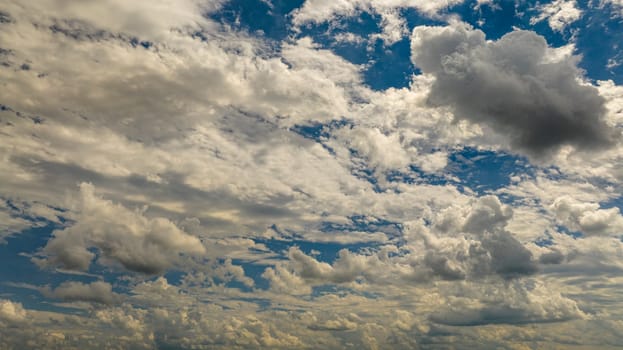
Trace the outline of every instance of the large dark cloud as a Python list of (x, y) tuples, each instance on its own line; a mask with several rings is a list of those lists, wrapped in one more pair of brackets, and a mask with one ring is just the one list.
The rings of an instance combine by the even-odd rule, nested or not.
[(454, 24), (447, 27), (416, 27), (413, 33), (412, 44), (412, 61), (425, 73), (432, 74), (436, 79), (428, 96), (430, 104), (451, 107), (456, 117), (488, 126), (510, 140), (512, 146), (533, 156), (541, 157), (563, 145), (573, 145), (576, 149), (591, 150), (613, 144), (616, 133), (604, 120), (605, 111), (604, 100), (593, 87), (581, 84), (576, 78), (582, 74), (576, 66), (577, 58), (569, 57), (558, 60), (548, 59), (548, 47), (545, 39), (532, 31), (515, 31), (505, 35), (497, 41), (486, 41), (484, 33), (463, 24)]

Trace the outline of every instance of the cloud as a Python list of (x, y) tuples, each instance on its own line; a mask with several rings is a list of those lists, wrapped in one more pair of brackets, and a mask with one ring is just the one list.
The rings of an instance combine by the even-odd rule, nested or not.
[(109, 283), (101, 281), (97, 281), (90, 283), (85, 283), (68, 281), (61, 283), (57, 288), (51, 289), (48, 287), (40, 289), (43, 295), (49, 298), (59, 299), (70, 302), (75, 301), (81, 301), (98, 303), (103, 304), (112, 304), (121, 300), (121, 296), (112, 291), (112, 287)]
[(488, 250), (491, 256), (491, 266), (496, 273), (507, 278), (519, 277), (536, 273), (538, 269), (530, 250), (529, 250), (507, 231), (501, 231), (492, 234), (488, 234), (483, 238), (482, 243), (483, 247)]
[[(279, 43), (239, 28), (250, 28), (244, 23), (215, 22), (213, 11), (224, 1), (85, 1), (45, 0), (33, 2), (10, 0), (0, 5), (0, 73), (6, 81), (0, 108), (0, 235), (43, 224), (55, 225), (53, 235), (32, 261), (53, 269), (54, 287), (39, 289), (44, 296), (60, 302), (95, 302), (89, 314), (26, 310), (17, 302), (0, 301), (0, 348), (107, 348), (113, 341), (119, 348), (303, 348), (336, 349), (351, 348), (410, 349), (438, 345), (474, 347), (511, 348), (513, 340), (552, 342), (565, 334), (551, 324), (588, 323), (581, 309), (613, 322), (604, 324), (605, 343), (620, 344), (620, 303), (612, 303), (621, 269), (621, 241), (615, 235), (620, 214), (590, 203), (603, 203), (621, 193), (587, 177), (615, 175), (621, 164), (611, 152), (583, 164), (564, 162), (560, 169), (583, 175), (561, 179), (565, 174), (532, 177), (518, 164), (512, 186), (488, 196), (477, 197), (462, 180), (451, 175), (459, 149), (482, 146), (497, 152), (499, 140), (510, 139), (518, 150), (536, 153), (513, 137), (533, 129), (488, 117), (478, 120), (459, 116), (457, 90), (449, 90), (452, 104), (427, 105), (439, 92), (440, 76), (471, 72), (483, 86), (489, 74), (516, 83), (520, 102), (531, 106), (536, 101), (520, 87), (533, 83), (565, 96), (541, 94), (545, 105), (563, 109), (577, 91), (588, 92), (586, 99), (568, 106), (570, 111), (594, 97), (592, 88), (560, 78), (562, 86), (549, 86), (566, 73), (579, 77), (572, 44), (553, 50), (537, 37), (521, 31), (489, 43), (473, 29), (452, 25), (447, 36), (466, 43), (445, 56), (466, 62), (444, 62), (451, 71), (435, 68), (413, 77), (409, 87), (374, 92), (365, 86), (363, 71), (374, 62), (375, 50), (366, 52), (367, 63), (354, 64), (323, 47), (328, 35), (312, 30), (316, 37), (301, 37), (302, 29)], [(341, 18), (371, 12), (382, 32), (362, 39), (355, 32), (349, 40), (383, 40), (385, 44), (401, 40), (411, 22), (402, 6), (434, 18), (460, 1), (361, 0), (327, 1), (308, 0), (287, 18), (286, 28), (328, 21), (329, 32), (345, 23)], [(620, 87), (604, 81), (599, 93), (608, 100), (607, 124), (620, 123)], [(447, 46), (441, 28), (420, 29), (429, 53)], [(595, 233), (577, 240), (556, 231), (554, 215), (559, 222)], [(68, 280), (83, 272), (104, 273), (106, 278), (88, 284)], [(566, 193), (575, 200), (560, 206), (547, 206)], [(533, 243), (551, 232), (548, 248)], [(579, 147), (586, 144), (572, 137), (561, 143)], [(506, 327), (531, 322), (540, 323), (539, 327)], [(82, 183), (78, 196), (62, 199), (75, 192), (76, 183)], [(536, 46), (546, 51), (540, 61), (534, 51)], [(11, 288), (33, 288), (27, 284), (11, 283)], [(458, 325), (478, 325), (460, 333)], [(10, 239), (8, 249), (24, 247)], [(475, 102), (493, 103), (476, 94)], [(602, 341), (594, 335), (587, 343)]]
[(559, 264), (563, 262), (565, 258), (565, 256), (563, 253), (556, 249), (552, 249), (552, 250), (545, 252), (539, 256), (539, 262), (543, 264)]
[[(508, 205), (503, 205), (496, 196), (488, 195), (479, 198), (465, 208), (450, 207), (440, 212), (433, 223), (434, 227), (445, 233), (455, 234), (464, 232), (473, 234), (477, 244), (472, 244), (466, 257), (469, 262), (472, 258), (471, 265), (476, 275), (485, 275), (494, 272), (506, 278), (512, 278), (520, 276), (533, 274), (537, 272), (537, 267), (531, 252), (510, 232), (505, 229), (513, 215), (513, 209)], [(486, 265), (482, 265), (482, 254), (486, 254), (490, 262)]]
[(21, 303), (12, 302), (11, 300), (0, 299), (0, 322), (4, 322), (10, 324), (18, 324), (24, 322), (27, 318), (27, 312), (23, 307)]
[[(621, 0), (600, 0), (598, 6), (599, 9), (603, 9), (606, 6), (611, 6), (612, 15), (617, 16), (623, 17), (623, 1)], [(616, 10), (620, 12), (614, 14), (614, 11), (612, 10)]]
[(0, 199), (0, 244), (4, 242), (5, 237), (17, 232), (19, 232), (33, 225), (33, 223), (23, 218), (16, 216), (17, 213), (10, 207), (6, 201)]
[[(114, 33), (123, 33), (136, 36), (143, 40), (161, 39), (171, 35), (171, 28), (198, 27), (207, 25), (209, 21), (201, 14), (213, 12), (218, 9), (223, 1), (217, 0), (204, 1), (184, 0), (177, 2), (173, 9), (166, 0), (149, 1), (139, 0), (130, 2), (120, 1), (87, 1), (79, 3), (72, 3), (62, 0), (44, 0), (27, 6), (30, 16), (40, 18), (46, 16), (58, 19), (60, 24), (66, 19), (75, 25), (89, 24), (97, 30), (103, 30)], [(3, 6), (9, 14), (16, 13), (16, 17), (21, 17), (24, 7), (18, 2), (10, 1)]]
[(305, 294), (312, 291), (304, 286), (331, 284), (336, 285), (357, 285), (357, 289), (369, 286), (420, 284), (441, 280), (458, 280), (473, 281), (497, 277), (506, 280), (533, 275), (538, 271), (537, 261), (530, 250), (505, 228), (514, 213), (509, 205), (503, 205), (496, 196), (485, 196), (474, 200), (463, 207), (450, 207), (435, 218), (431, 224), (432, 230), (425, 226), (417, 225), (405, 228), (406, 241), (399, 247), (390, 242), (376, 250), (354, 252), (347, 249), (340, 250), (332, 263), (323, 262), (305, 253), (299, 247), (291, 247), (287, 252), (287, 260), (265, 270), (263, 277), (270, 281), (271, 288), (276, 291), (288, 291), (293, 294)]
[[(408, 0), (383, 0), (379, 1), (365, 0), (341, 0), (337, 1), (307, 0), (302, 7), (294, 11), (294, 15), (292, 21), (295, 25), (301, 25), (310, 22), (314, 22), (318, 23), (330, 20), (338, 16), (353, 17), (361, 11), (366, 11), (384, 13), (408, 7), (413, 8), (426, 15), (431, 16), (437, 15), (440, 11), (462, 2), (464, 0), (431, 1), (421, 0), (410, 1)], [(393, 27), (393, 22), (387, 24)]]
[(428, 96), (429, 103), (434, 106), (449, 106), (456, 117), (487, 126), (509, 139), (512, 147), (535, 157), (542, 157), (552, 153), (564, 145), (570, 145), (580, 150), (593, 150), (613, 145), (617, 134), (605, 121), (605, 101), (594, 87), (579, 82), (580, 71), (576, 66), (576, 59), (567, 57), (557, 62), (544, 62), (549, 48), (544, 38), (531, 31), (516, 31), (506, 34), (496, 41), (486, 41), (484, 33), (460, 22), (455, 22), (445, 27), (420, 26), (413, 29), (412, 44), (412, 62), (425, 73), (434, 76), (435, 80)]
[(332, 320), (328, 320), (324, 322), (320, 322), (309, 325), (308, 328), (312, 330), (323, 331), (343, 331), (352, 330), (357, 328), (356, 317), (350, 319), (345, 317), (339, 317)]
[(582, 14), (581, 10), (577, 8), (577, 4), (575, 0), (557, 0), (547, 4), (539, 5), (536, 9), (540, 12), (539, 15), (530, 19), (530, 24), (533, 25), (547, 19), (549, 25), (554, 31), (563, 32), (566, 27), (580, 18)]
[(384, 171), (392, 169), (400, 170), (408, 166), (412, 161), (410, 155), (402, 146), (400, 140), (400, 135), (396, 133), (389, 135), (383, 134), (380, 130), (373, 128), (356, 128), (354, 129), (343, 129), (338, 131), (338, 134), (348, 141), (348, 145), (360, 155), (366, 158), (368, 166)]
[(623, 217), (620, 212), (619, 208), (614, 207), (606, 209), (601, 209), (598, 203), (581, 202), (573, 199), (569, 196), (563, 196), (554, 200), (549, 209), (554, 213), (561, 224), (574, 231), (579, 231), (586, 235), (619, 235), (623, 230)]
[[(340, 27), (334, 23), (344, 18), (356, 17), (362, 12), (367, 12), (380, 17), (378, 25), (382, 32), (369, 35), (368, 39), (371, 45), (377, 39), (382, 40), (385, 45), (392, 45), (408, 35), (407, 22), (402, 13), (405, 8), (414, 9), (425, 16), (432, 17), (440, 17), (444, 10), (465, 1), (463, 0), (429, 1), (421, 0), (342, 0), (335, 1), (314, 0), (306, 0), (303, 5), (292, 12), (292, 22), (297, 29), (310, 23), (319, 24), (329, 21), (333, 27)], [(345, 38), (360, 42), (364, 39), (349, 32), (350, 37), (343, 37), (344, 33), (339, 33), (332, 39), (343, 42)]]
[(44, 257), (40, 263), (44, 266), (60, 266), (68, 269), (87, 270), (96, 255), (90, 248), (96, 248), (101, 256), (98, 262), (103, 263), (109, 261), (119, 263), (128, 270), (151, 274), (162, 273), (178, 261), (180, 254), (199, 255), (205, 253), (205, 249), (199, 239), (183, 232), (172, 222), (164, 218), (147, 218), (141, 210), (130, 210), (119, 204), (106, 200), (95, 194), (94, 186), (84, 182), (80, 187), (80, 197), (77, 201), (73, 219), (74, 223), (64, 229), (54, 231), (53, 236), (42, 250)]
[[(431, 320), (436, 323), (455, 326), (472, 326), (490, 324), (517, 324), (567, 321), (573, 319), (580, 319), (588, 317), (578, 306), (576, 302), (557, 293), (550, 291), (545, 285), (538, 283), (533, 286), (527, 286), (518, 281), (510, 284), (496, 285), (468, 286), (463, 297), (455, 298), (447, 307), (431, 315)], [(479, 300), (475, 300), (464, 297), (472, 293), (478, 295)]]

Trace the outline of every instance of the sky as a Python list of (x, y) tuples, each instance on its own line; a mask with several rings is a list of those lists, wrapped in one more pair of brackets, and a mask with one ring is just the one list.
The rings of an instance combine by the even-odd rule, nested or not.
[(617, 0), (496, 1), (492, 0), (83, 0), (0, 1), (0, 349), (620, 349), (623, 344), (623, 177), (623, 2)]

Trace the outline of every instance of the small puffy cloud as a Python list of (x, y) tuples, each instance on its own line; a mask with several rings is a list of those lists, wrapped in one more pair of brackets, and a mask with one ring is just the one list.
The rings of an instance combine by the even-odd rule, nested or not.
[(336, 319), (328, 320), (327, 321), (314, 323), (309, 325), (308, 328), (312, 330), (325, 331), (343, 331), (352, 330), (357, 327), (356, 316), (352, 315), (356, 317), (337, 317)]
[(75, 301), (81, 301), (98, 303), (103, 304), (112, 304), (120, 299), (120, 296), (112, 291), (112, 287), (109, 283), (101, 281), (97, 281), (90, 283), (85, 283), (68, 281), (61, 283), (57, 288), (51, 289), (48, 287), (41, 289), (43, 295), (49, 298), (59, 299), (70, 302)]
[(548, 20), (548, 24), (554, 31), (563, 32), (566, 27), (580, 18), (582, 14), (581, 10), (577, 8), (577, 4), (575, 0), (557, 0), (548, 4), (544, 4), (536, 7), (540, 14), (535, 17), (531, 18), (530, 23), (533, 25), (544, 20)]
[(478, 233), (496, 231), (504, 227), (513, 214), (512, 208), (507, 205), (503, 205), (496, 196), (489, 195), (480, 198), (472, 205), (469, 214), (466, 218), (464, 223), (463, 230), (467, 232)]
[(195, 255), (205, 253), (205, 249), (199, 239), (184, 232), (168, 219), (162, 218), (149, 218), (144, 215), (144, 211), (127, 209), (123, 206), (104, 199), (97, 195), (93, 185), (84, 182), (80, 187), (80, 196), (73, 211), (73, 224), (67, 228), (54, 231), (54, 237), (49, 240), (42, 252), (45, 257), (41, 264), (62, 267), (75, 270), (86, 270), (96, 255), (89, 249), (96, 248), (101, 255), (100, 262), (112, 261), (120, 264), (128, 270), (151, 274), (161, 273), (176, 263), (180, 254)]
[(581, 150), (592, 150), (612, 145), (617, 133), (605, 120), (605, 101), (594, 87), (579, 82), (580, 72), (573, 57), (567, 57), (557, 62), (546, 62), (548, 46), (544, 38), (531, 31), (516, 31), (506, 34), (497, 41), (486, 41), (484, 33), (464, 23), (456, 22), (444, 27), (419, 26), (414, 29), (411, 43), (413, 63), (425, 73), (436, 77), (428, 97), (429, 105), (450, 107), (456, 118), (487, 126), (509, 139), (511, 146), (532, 156), (541, 157), (548, 155), (567, 144)]
[(261, 277), (269, 281), (271, 290), (272, 290), (278, 293), (284, 293), (296, 295), (302, 295), (311, 293), (311, 287), (302, 278), (286, 267), (282, 265), (276, 265), (278, 266), (268, 268), (262, 273)]
[(620, 212), (619, 208), (614, 207), (606, 209), (601, 209), (599, 203), (584, 202), (578, 201), (569, 196), (563, 196), (556, 199), (549, 208), (555, 215), (561, 224), (572, 230), (581, 232), (586, 235), (615, 235), (623, 233), (623, 217)]
[(400, 135), (396, 133), (387, 135), (375, 128), (357, 128), (353, 129), (346, 129), (340, 130), (340, 136), (347, 140), (348, 146), (357, 151), (359, 155), (365, 157), (371, 167), (384, 171), (394, 169), (402, 169), (409, 165), (411, 161), (409, 154), (403, 147), (400, 139)]
[(0, 299), (0, 324), (3, 323), (10, 324), (8, 325), (24, 322), (27, 318), (27, 312), (23, 307), (21, 303), (18, 303), (7, 300)]

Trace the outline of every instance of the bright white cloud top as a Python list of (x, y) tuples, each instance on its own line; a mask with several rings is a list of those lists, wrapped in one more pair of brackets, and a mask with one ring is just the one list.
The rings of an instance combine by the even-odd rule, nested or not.
[(623, 345), (623, 214), (623, 148), (620, 141), (623, 122), (623, 73), (621, 43), (621, 6), (617, 1), (555, 2), (310, 0), (294, 2), (272, 0), (104, 1), (5, 1), (0, 6), (0, 255), (0, 349), (506, 349), (541, 348), (614, 349)]

